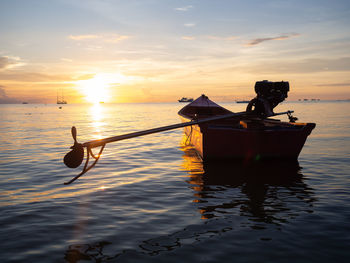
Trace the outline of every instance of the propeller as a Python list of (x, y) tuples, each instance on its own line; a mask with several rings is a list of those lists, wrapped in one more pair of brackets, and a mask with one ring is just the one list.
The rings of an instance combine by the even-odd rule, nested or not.
[(64, 158), (64, 163), (67, 167), (72, 168), (76, 168), (81, 165), (82, 162), (84, 158), (84, 150), (83, 145), (77, 142), (77, 137), (76, 139), (77, 133), (77, 131), (75, 127), (73, 126), (71, 129), (72, 136), (74, 141), (74, 145), (69, 148), (73, 149), (65, 155)]

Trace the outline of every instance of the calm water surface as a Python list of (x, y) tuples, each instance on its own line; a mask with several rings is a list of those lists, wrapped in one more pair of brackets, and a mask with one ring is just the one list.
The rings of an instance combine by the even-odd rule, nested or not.
[[(70, 186), (62, 184), (77, 174), (80, 169), (68, 169), (61, 160), (72, 144), (70, 129), (72, 125), (77, 127), (80, 142), (171, 124), (179, 122), (177, 112), (183, 104), (139, 104), (63, 105), (62, 110), (56, 105), (0, 105), (0, 262), (331, 262), (350, 262), (350, 102), (336, 102), (294, 103), (290, 102), (279, 106), (276, 111), (293, 110), (301, 122), (316, 122), (317, 126), (307, 141), (297, 163), (263, 163), (252, 166), (227, 162), (204, 164), (199, 160), (191, 147), (184, 144), (183, 131), (180, 129), (108, 144), (97, 166)], [(242, 111), (245, 105), (232, 103), (222, 104), (233, 111)]]

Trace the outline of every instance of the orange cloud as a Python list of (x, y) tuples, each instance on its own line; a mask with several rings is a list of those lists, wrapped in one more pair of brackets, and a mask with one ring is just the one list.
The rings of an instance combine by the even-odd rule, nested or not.
[(70, 35), (68, 38), (75, 41), (84, 41), (95, 40), (99, 40), (103, 42), (110, 43), (116, 43), (127, 39), (131, 37), (126, 35), (112, 34), (106, 34), (100, 35), (88, 34), (86, 35)]
[(237, 39), (237, 37), (235, 36), (230, 36), (224, 37), (218, 36), (210, 35), (206, 37), (212, 40), (228, 40), (228, 41)]
[(0, 104), (18, 103), (20, 102), (16, 99), (12, 97), (9, 97), (6, 92), (4, 86), (0, 86)]
[(97, 35), (70, 35), (69, 38), (70, 39), (78, 41), (85, 40), (87, 40), (101, 38)]
[(182, 36), (182, 39), (187, 40), (194, 40), (195, 38), (196, 37), (188, 36)]

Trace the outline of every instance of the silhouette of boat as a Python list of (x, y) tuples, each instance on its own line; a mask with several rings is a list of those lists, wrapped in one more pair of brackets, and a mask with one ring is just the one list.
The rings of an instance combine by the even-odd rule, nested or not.
[(179, 100), (177, 101), (180, 102), (193, 102), (193, 98), (188, 98), (184, 97)]
[[(255, 160), (276, 158), (283, 159), (297, 159), (303, 147), (307, 137), (316, 126), (314, 123), (296, 123), (297, 118), (291, 116), (291, 112), (287, 112), (290, 122), (285, 122), (268, 117), (274, 116), (273, 109), (275, 107), (286, 98), (289, 90), (289, 82), (276, 82), (262, 81), (255, 84), (255, 90), (258, 96), (251, 100), (247, 107), (246, 114), (241, 115), (227, 119), (217, 120), (211, 122), (207, 122), (185, 127), (184, 129), (189, 141), (194, 147), (203, 160), (232, 158), (236, 159)], [(223, 115), (232, 114), (232, 112), (220, 106), (203, 95), (191, 103), (182, 108), (178, 113), (184, 122)]]
[(61, 95), (59, 96), (58, 90), (57, 93), (57, 104), (67, 104), (67, 102), (64, 98), (63, 92), (61, 89)]

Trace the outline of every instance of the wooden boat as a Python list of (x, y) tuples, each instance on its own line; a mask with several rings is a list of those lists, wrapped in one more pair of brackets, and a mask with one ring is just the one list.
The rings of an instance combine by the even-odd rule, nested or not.
[[(185, 127), (184, 129), (189, 141), (203, 160), (224, 159), (238, 159), (249, 160), (272, 159), (276, 158), (281, 159), (297, 159), (301, 151), (308, 136), (315, 127), (315, 123), (295, 123), (296, 118), (291, 116), (289, 122), (285, 122), (278, 120), (264, 117), (252, 111), (247, 111), (246, 115), (189, 126)], [(187, 105), (178, 112), (183, 122), (214, 116), (226, 115), (232, 112), (220, 106), (212, 101), (204, 95), (203, 95)], [(247, 109), (252, 106), (248, 105)]]

